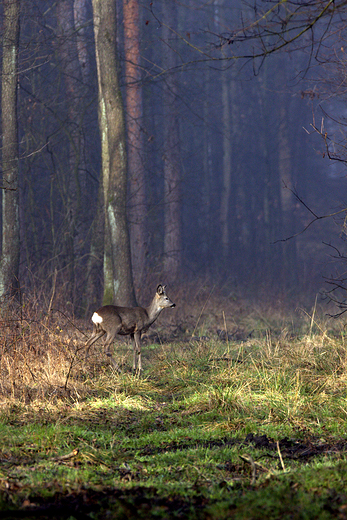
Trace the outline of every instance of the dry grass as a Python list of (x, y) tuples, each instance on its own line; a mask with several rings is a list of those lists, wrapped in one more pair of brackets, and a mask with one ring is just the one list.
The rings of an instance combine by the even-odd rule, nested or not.
[[(164, 312), (148, 334), (144, 349), (146, 375), (153, 380), (170, 379), (170, 385), (177, 386), (177, 382), (186, 378), (201, 380), (201, 373), (208, 370), (214, 384), (236, 381), (238, 390), (233, 390), (233, 399), (236, 407), (243, 407), (242, 400), (258, 386), (263, 391), (276, 387), (275, 377), (295, 381), (297, 377), (301, 385), (327, 389), (331, 392), (345, 384), (346, 352), (343, 326), (318, 313), (316, 304), (311, 312), (295, 311), (290, 314), (278, 306), (276, 310), (246, 303), (232, 294), (217, 294), (215, 289), (201, 284), (190, 292), (190, 303), (173, 295), (178, 310)], [(120, 377), (112, 372), (98, 342), (92, 349), (90, 361), (86, 365), (83, 360), (83, 345), (92, 328), (84, 321), (76, 321), (59, 312), (45, 316), (37, 303), (31, 306), (27, 303), (21, 308), (8, 308), (0, 317), (0, 400), (16, 400), (27, 404), (35, 401), (56, 402), (62, 397), (80, 401), (90, 396), (105, 395), (120, 387), (131, 394), (133, 377), (126, 375), (131, 363), (131, 353), (126, 341), (117, 341), (116, 356), (124, 366), (125, 374)], [(217, 395), (215, 389), (205, 402), (223, 401), (223, 395)], [(138, 380), (134, 389), (136, 394), (141, 384)]]

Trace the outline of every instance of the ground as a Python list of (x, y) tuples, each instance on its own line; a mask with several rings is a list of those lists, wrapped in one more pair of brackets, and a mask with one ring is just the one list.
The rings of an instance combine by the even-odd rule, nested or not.
[[(19, 318), (15, 311), (3, 318), (1, 333), (0, 389), (0, 518), (92, 518), (174, 518), (209, 519), (347, 518), (347, 439), (346, 342), (343, 322), (329, 319), (317, 306), (300, 312), (255, 306), (230, 297), (224, 299), (222, 305), (210, 300), (206, 291), (205, 299), (196, 297), (196, 313), (172, 314), (168, 311), (144, 339), (143, 354), (144, 373), (139, 377), (131, 373), (131, 354), (127, 341), (116, 342), (115, 355), (122, 365), (122, 373), (115, 372), (108, 364), (99, 342), (93, 346), (89, 360), (84, 361), (83, 342), (92, 329), (85, 322), (59, 316), (42, 317), (34, 314), (35, 309), (27, 309)], [(17, 320), (17, 327), (6, 326), (10, 317)]]

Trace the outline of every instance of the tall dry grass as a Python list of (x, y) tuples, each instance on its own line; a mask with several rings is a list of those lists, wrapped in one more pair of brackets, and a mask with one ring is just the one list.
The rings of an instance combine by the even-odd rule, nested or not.
[[(174, 388), (187, 378), (201, 380), (204, 373), (209, 373), (209, 380), (214, 387), (213, 393), (207, 390), (205, 406), (225, 400), (224, 388), (232, 383), (236, 385), (233, 393), (235, 405), (243, 408), (245, 396), (257, 389), (266, 393), (274, 393), (279, 380), (288, 379), (288, 390), (300, 380), (300, 385), (333, 389), (345, 384), (346, 354), (344, 323), (328, 320), (315, 301), (310, 310), (295, 309), (290, 312), (279, 304), (274, 307), (258, 303), (250, 303), (228, 290), (218, 292), (216, 288), (203, 283), (189, 287), (189, 300), (185, 291), (169, 294), (178, 307), (163, 312), (144, 340), (145, 378), (163, 381)], [(24, 403), (36, 401), (55, 402), (60, 399), (82, 400), (89, 396), (111, 393), (119, 386), (127, 391), (134, 391), (129, 379), (132, 354), (126, 340), (117, 339), (115, 356), (124, 366), (127, 382), (112, 370), (103, 354), (101, 341), (93, 346), (90, 359), (85, 364), (83, 345), (92, 328), (89, 320), (77, 320), (51, 305), (48, 315), (36, 297), (25, 298), (21, 306), (14, 304), (3, 307), (0, 313), (0, 401), (13, 400)]]

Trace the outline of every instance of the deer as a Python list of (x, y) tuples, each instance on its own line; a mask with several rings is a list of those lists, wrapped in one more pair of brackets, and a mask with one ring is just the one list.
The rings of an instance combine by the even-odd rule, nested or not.
[(118, 372), (120, 370), (119, 365), (116, 363), (111, 354), (110, 349), (111, 344), (114, 340), (116, 335), (130, 335), (133, 347), (134, 360), (133, 361), (133, 371), (140, 374), (142, 370), (141, 355), (141, 335), (148, 330), (158, 317), (162, 310), (166, 308), (175, 307), (175, 305), (166, 294), (166, 286), (160, 284), (157, 288), (155, 295), (151, 303), (147, 308), (139, 307), (124, 307), (112, 305), (107, 305), (100, 308), (94, 312), (91, 319), (94, 325), (94, 329), (92, 335), (85, 344), (85, 360), (87, 360), (89, 349), (97, 340), (106, 334), (104, 345), (104, 351), (110, 362)]

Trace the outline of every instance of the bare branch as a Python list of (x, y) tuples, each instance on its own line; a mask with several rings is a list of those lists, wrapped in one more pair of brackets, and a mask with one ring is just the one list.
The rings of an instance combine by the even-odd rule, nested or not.
[(335, 212), (328, 214), (319, 216), (306, 204), (294, 189), (292, 189), (285, 185), (285, 188), (290, 190), (291, 192), (298, 201), (312, 214), (314, 218), (299, 232), (288, 237), (283, 239), (279, 239), (273, 242), (275, 244), (279, 242), (285, 242), (294, 238), (302, 234), (313, 224), (317, 221), (333, 217), (343, 213), (347, 213), (347, 207)]

